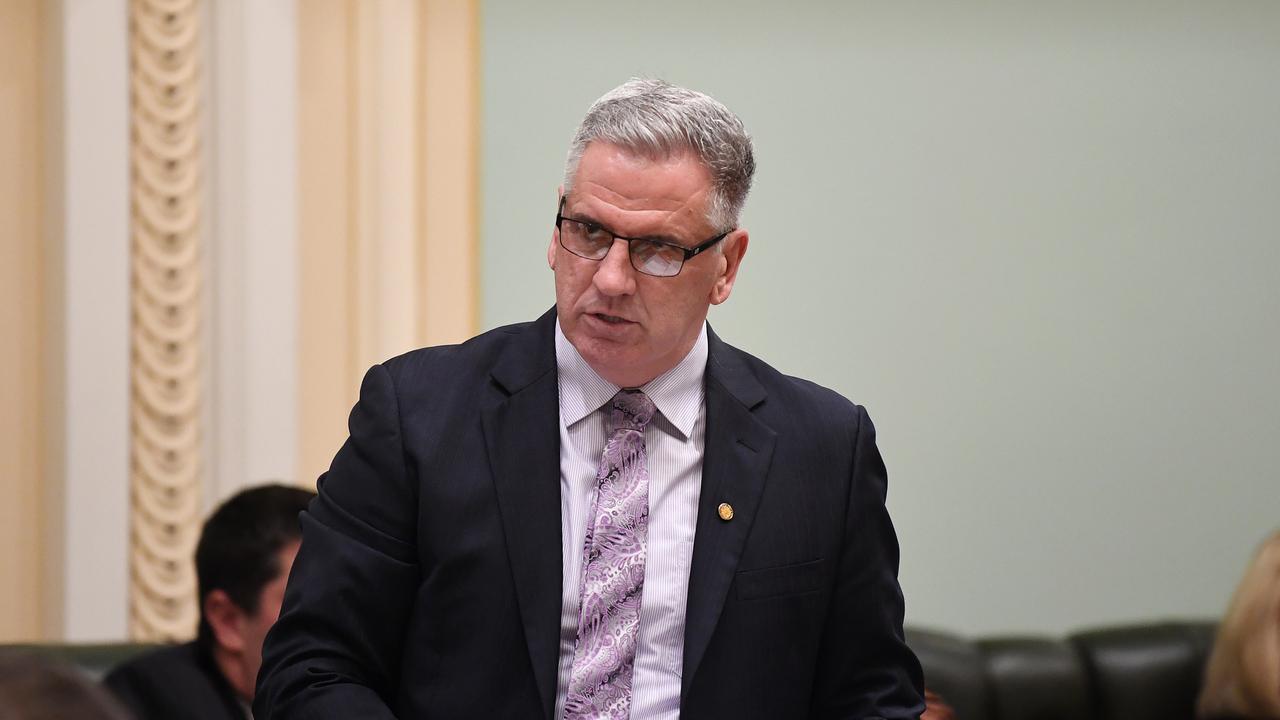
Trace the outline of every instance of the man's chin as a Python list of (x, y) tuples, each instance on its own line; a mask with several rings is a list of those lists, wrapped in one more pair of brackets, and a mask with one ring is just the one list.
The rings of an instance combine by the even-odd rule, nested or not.
[(629, 346), (612, 338), (600, 337), (584, 333), (579, 339), (570, 338), (580, 355), (594, 368), (598, 369), (602, 367), (616, 370), (628, 367), (631, 363), (631, 357), (632, 353)]
[(609, 339), (587, 336), (580, 341), (570, 338), (578, 352), (591, 368), (602, 378), (621, 387), (634, 387), (645, 382), (640, 377), (640, 367), (636, 360), (635, 347)]

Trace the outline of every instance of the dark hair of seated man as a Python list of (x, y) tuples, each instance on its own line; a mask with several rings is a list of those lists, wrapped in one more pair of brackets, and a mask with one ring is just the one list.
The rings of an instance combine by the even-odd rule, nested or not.
[(128, 720), (129, 715), (110, 695), (73, 668), (53, 663), (47, 658), (24, 653), (0, 653), (0, 718), (7, 720)]
[(286, 485), (268, 485), (245, 489), (221, 504), (205, 522), (195, 554), (201, 620), (193, 642), (152, 652), (122, 664), (110, 672), (103, 682), (142, 720), (183, 717), (198, 720), (244, 719), (252, 702), (264, 637), (278, 616), (289, 571), (301, 539), (297, 517), (315, 495), (312, 491)]

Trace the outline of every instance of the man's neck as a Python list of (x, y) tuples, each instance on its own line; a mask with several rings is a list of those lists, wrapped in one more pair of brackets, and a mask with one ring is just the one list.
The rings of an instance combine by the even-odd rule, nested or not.
[(246, 671), (245, 664), (240, 656), (225, 650), (215, 644), (212, 650), (212, 658), (217, 669), (234, 693), (239, 701), (250, 704), (253, 690), (250, 684), (252, 680), (246, 678)]
[[(683, 362), (707, 332), (705, 319), (696, 332), (660, 363), (648, 368), (626, 367), (628, 368), (599, 367), (579, 353), (583, 363), (602, 379), (620, 388), (640, 388), (672, 370)], [(557, 319), (556, 330), (557, 342), (562, 341), (572, 346), (572, 342), (564, 335)], [(561, 364), (563, 359), (558, 355), (557, 362)]]

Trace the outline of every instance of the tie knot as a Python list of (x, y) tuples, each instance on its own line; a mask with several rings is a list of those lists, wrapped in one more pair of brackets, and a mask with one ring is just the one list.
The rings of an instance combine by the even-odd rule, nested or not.
[(639, 389), (623, 389), (614, 396), (610, 404), (609, 423), (611, 430), (626, 429), (643, 431), (652, 419), (656, 408), (652, 400)]

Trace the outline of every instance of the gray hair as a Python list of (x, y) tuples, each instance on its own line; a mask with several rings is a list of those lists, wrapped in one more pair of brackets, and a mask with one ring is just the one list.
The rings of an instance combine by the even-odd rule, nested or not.
[(692, 151), (712, 175), (712, 190), (706, 219), (718, 230), (728, 230), (735, 227), (749, 191), (755, 167), (751, 140), (739, 118), (718, 101), (704, 94), (656, 79), (632, 79), (608, 92), (593, 103), (574, 135), (567, 157), (564, 179), (564, 193), (570, 192), (582, 155), (589, 144), (597, 140), (617, 145), (646, 157), (665, 158), (684, 151)]

